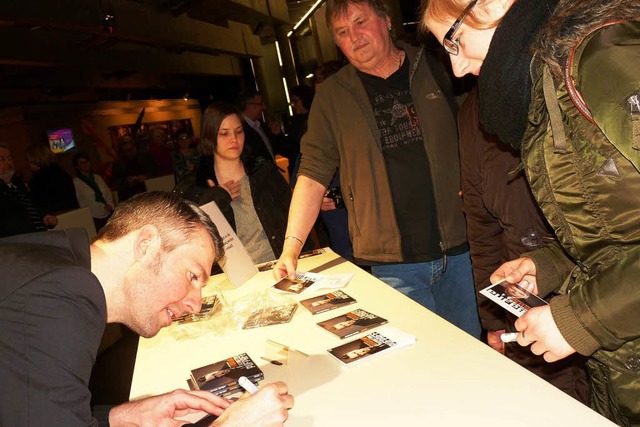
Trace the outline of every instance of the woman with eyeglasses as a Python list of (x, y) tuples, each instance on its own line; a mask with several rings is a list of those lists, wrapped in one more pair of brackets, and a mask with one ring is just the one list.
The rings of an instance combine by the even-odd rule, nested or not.
[[(196, 173), (196, 181), (199, 186), (211, 188), (204, 196), (213, 199), (225, 216), (246, 248), (255, 264), (273, 260), (279, 256), (284, 242), (288, 211), (291, 198), (291, 190), (274, 163), (261, 157), (253, 157), (245, 147), (245, 136), (240, 112), (232, 106), (224, 103), (215, 103), (208, 107), (203, 114), (200, 147), (203, 155)], [(199, 203), (206, 202), (198, 199)]]
[(590, 357), (587, 363), (592, 387), (591, 407), (620, 425), (640, 425), (640, 295), (637, 278), (640, 274), (640, 224), (637, 220), (640, 204), (637, 190), (640, 184), (640, 2), (624, 0), (482, 0), (477, 1), (427, 0), (422, 25), (430, 30), (441, 42), (449, 54), (455, 75), (476, 74), (479, 78), (480, 120), (484, 129), (521, 151), (522, 164), (534, 196), (560, 241), (499, 266), (491, 278), (493, 283), (505, 277), (510, 284), (526, 280), (534, 292), (544, 296), (556, 290), (560, 295), (551, 299), (550, 306), (532, 309), (515, 322), (518, 343), (552, 363), (577, 352)]

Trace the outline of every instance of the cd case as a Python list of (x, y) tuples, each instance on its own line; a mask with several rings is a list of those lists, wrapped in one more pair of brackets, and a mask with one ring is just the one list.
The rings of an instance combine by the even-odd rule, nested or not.
[(485, 288), (480, 291), (481, 294), (502, 307), (519, 318), (531, 308), (548, 305), (548, 303), (536, 295), (528, 291), (517, 284), (511, 284), (503, 280)]

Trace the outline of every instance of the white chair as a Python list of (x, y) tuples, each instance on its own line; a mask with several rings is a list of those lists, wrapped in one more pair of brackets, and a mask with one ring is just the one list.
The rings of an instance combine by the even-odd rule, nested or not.
[(147, 191), (162, 191), (171, 192), (175, 186), (175, 177), (172, 173), (172, 175), (168, 175), (162, 176), (155, 178), (146, 179), (145, 184)]
[(54, 230), (58, 230), (72, 228), (84, 228), (87, 232), (89, 239), (93, 239), (97, 234), (91, 211), (89, 207), (85, 207), (70, 211), (57, 215), (58, 223), (54, 229)]

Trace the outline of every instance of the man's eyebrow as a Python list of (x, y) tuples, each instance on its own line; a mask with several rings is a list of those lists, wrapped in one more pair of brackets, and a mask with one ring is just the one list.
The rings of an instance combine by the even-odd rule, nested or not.
[(199, 279), (200, 277), (203, 283), (202, 287), (204, 288), (207, 285), (210, 272), (206, 272), (208, 271), (203, 267), (200, 265), (198, 265), (198, 271), (199, 269), (198, 275)]

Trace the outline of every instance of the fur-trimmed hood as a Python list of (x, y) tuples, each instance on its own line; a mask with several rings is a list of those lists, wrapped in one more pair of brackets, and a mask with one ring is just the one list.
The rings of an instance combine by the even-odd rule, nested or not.
[(618, 20), (640, 20), (640, 1), (636, 0), (560, 0), (554, 12), (541, 31), (534, 45), (534, 52), (536, 56), (549, 64), (553, 73), (557, 76), (561, 76), (563, 67), (574, 46), (591, 31), (595, 28), (605, 23)]

